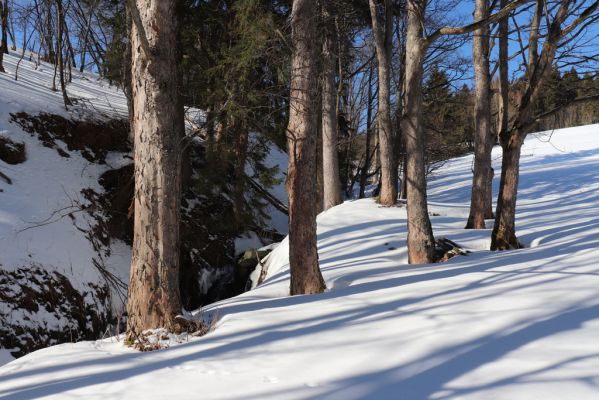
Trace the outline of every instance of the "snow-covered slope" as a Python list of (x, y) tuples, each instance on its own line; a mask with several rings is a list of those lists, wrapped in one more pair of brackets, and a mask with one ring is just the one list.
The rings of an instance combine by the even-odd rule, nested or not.
[(162, 351), (139, 354), (113, 339), (62, 345), (35, 352), (0, 368), (0, 399), (54, 398), (59, 399), (162, 399), (166, 398), (261, 399), (327, 398), (344, 399), (599, 399), (599, 192), (599, 125), (535, 135), (524, 146), (518, 213), (518, 234), (530, 248), (498, 253), (486, 251), (490, 230), (463, 231), (468, 208), (471, 156), (449, 162), (430, 184), (431, 214), (436, 236), (447, 236), (475, 252), (437, 265), (407, 265), (405, 208), (381, 208), (370, 200), (347, 202), (319, 216), (318, 223), (320, 260), (328, 289), (323, 295), (287, 297), (288, 279), (286, 242), (277, 248), (269, 260), (269, 279), (255, 290), (211, 306), (204, 311), (218, 317), (214, 332)]
[[(82, 189), (102, 190), (97, 180), (104, 171), (132, 162), (123, 157), (123, 153), (108, 153), (105, 165), (88, 161), (80, 151), (70, 151), (65, 143), (58, 141), (53, 145), (44, 145), (37, 135), (26, 133), (17, 123), (11, 123), (11, 114), (23, 112), (33, 115), (45, 113), (78, 118), (91, 115), (99, 119), (103, 116), (127, 116), (126, 101), (122, 92), (90, 74), (77, 72), (68, 88), (69, 96), (79, 104), (68, 112), (64, 109), (61, 93), (50, 90), (54, 70), (46, 63), (37, 67), (26, 58), (21, 62), (18, 72), (18, 81), (14, 79), (18, 56), (13, 52), (3, 58), (7, 74), (0, 73), (0, 136), (25, 145), (26, 161), (12, 166), (0, 160), (0, 171), (13, 182), (0, 179), (0, 285), (2, 292), (0, 297), (0, 331), (2, 335), (13, 335), (29, 343), (26, 347), (35, 349), (43, 342), (56, 343), (55, 338), (32, 337), (28, 334), (37, 329), (59, 332), (81, 331), (77, 323), (64, 317), (65, 313), (49, 306), (63, 300), (51, 299), (45, 306), (36, 302), (51, 291), (72, 287), (77, 293), (72, 301), (79, 301), (79, 295), (83, 295), (83, 302), (105, 316), (108, 309), (98, 310), (97, 303), (98, 288), (105, 284), (101, 274), (94, 266), (94, 258), (98, 259), (98, 253), (86, 236), (94, 222), (81, 208), (88, 204), (81, 193)], [(115, 262), (120, 252), (113, 251), (114, 258), (104, 265), (121, 279), (127, 281), (128, 263)], [(69, 280), (59, 288), (48, 288), (51, 276), (56, 279), (59, 275), (46, 275), (43, 281), (40, 274), (57, 273)], [(8, 351), (0, 349), (0, 365), (11, 359)], [(31, 294), (22, 292), (25, 286), (32, 290)], [(14, 351), (25, 348), (15, 345)], [(28, 305), (18, 303), (25, 301), (32, 303)], [(7, 342), (3, 336), (0, 345)], [(5, 296), (14, 300), (9, 302)]]
[[(79, 154), (73, 153), (70, 158), (58, 157), (55, 149), (42, 146), (38, 138), (22, 131), (19, 126), (10, 122), (10, 113), (25, 112), (34, 114), (45, 112), (69, 117), (62, 104), (61, 92), (52, 92), (50, 88), (54, 72), (51, 66), (43, 64), (36, 69), (33, 63), (24, 58), (19, 68), (18, 81), (14, 81), (14, 73), (18, 59), (14, 52), (4, 58), (5, 74), (0, 74), (0, 134), (26, 144), (27, 160), (24, 164), (10, 165), (0, 161), (0, 170), (13, 180), (12, 186), (0, 180), (0, 188), (4, 190), (0, 195), (0, 244), (2, 248), (0, 263), (3, 269), (21, 266), (25, 263), (40, 263), (46, 265), (53, 265), (62, 270), (70, 269), (73, 264), (78, 271), (94, 271), (94, 268), (76, 268), (80, 265), (90, 263), (94, 253), (89, 242), (77, 228), (77, 223), (85, 227), (86, 222), (82, 217), (74, 224), (70, 218), (61, 218), (64, 214), (77, 209), (75, 202), (82, 202), (80, 190), (87, 187), (99, 189), (98, 176), (111, 167), (119, 167), (120, 159), (108, 159), (108, 165), (99, 165), (88, 161)], [(88, 105), (89, 112), (100, 111), (107, 114), (119, 114), (126, 117), (126, 100), (122, 92), (89, 74), (80, 74), (78, 72), (69, 88), (69, 95)], [(79, 114), (84, 108), (75, 108), (73, 113)], [(94, 279), (94, 276), (85, 276), (84, 279)], [(65, 266), (65, 260), (71, 261)], [(32, 228), (41, 224), (45, 226)]]
[[(66, 90), (76, 105), (65, 111), (61, 92), (51, 90), (55, 67), (44, 63), (37, 65), (26, 57), (20, 63), (16, 81), (15, 74), (20, 54), (12, 52), (4, 57), (5, 73), (0, 73), (0, 153), (7, 140), (25, 146), (26, 161), (9, 165), (0, 154), (0, 365), (12, 360), (11, 352), (18, 355), (47, 345), (82, 338), (72, 332), (82, 332), (82, 325), (93, 325), (91, 314), (98, 312), (94, 327), (85, 331), (88, 339), (99, 337), (105, 333), (111, 307), (118, 313), (122, 310), (131, 259), (131, 248), (126, 243), (128, 236), (116, 231), (128, 229), (125, 222), (108, 232), (117, 211), (119, 221), (126, 212), (117, 208), (123, 203), (127, 211), (132, 170), (132, 159), (126, 139), (127, 123), (123, 124), (123, 132), (116, 132), (117, 140), (102, 126), (95, 123), (113, 118), (127, 119), (126, 98), (118, 88), (92, 74), (75, 72)], [(199, 239), (202, 250), (198, 254), (213, 262), (198, 276), (201, 294), (205, 296), (221, 272), (218, 268), (234, 270), (235, 254), (230, 250), (231, 265), (215, 265), (213, 260), (223, 253), (228, 256), (228, 238), (214, 236), (214, 244)], [(273, 147), (265, 157), (264, 164), (269, 167), (280, 165), (279, 175), (284, 176), (286, 155)], [(287, 216), (272, 207), (270, 221), (264, 221), (265, 228), (272, 227), (286, 233)], [(238, 239), (238, 253), (252, 246), (262, 247), (264, 243), (255, 236)], [(68, 135), (79, 147), (74, 148), (64, 135), (65, 126), (74, 121), (87, 121)], [(102, 161), (92, 158), (87, 148), (101, 142)], [(201, 238), (203, 218), (196, 218), (197, 223), (189, 237)], [(280, 201), (286, 202), (283, 182), (271, 191)], [(203, 113), (198, 110), (187, 109), (188, 120), (202, 121)], [(73, 313), (71, 305), (83, 301), (76, 319), (64, 317)], [(74, 292), (69, 302), (57, 297), (64, 291)], [(226, 289), (217, 288), (211, 296), (227, 296)], [(197, 199), (188, 198), (188, 205), (201, 206)], [(191, 243), (185, 246), (192, 253), (197, 250)], [(105, 298), (108, 286), (112, 289), (110, 299)], [(115, 142), (126, 142), (117, 149), (113, 148)], [(51, 284), (52, 279), (62, 281), (60, 285)], [(108, 277), (112, 285), (107, 285), (106, 273), (113, 274)], [(189, 206), (188, 213), (198, 211)], [(33, 117), (39, 123), (34, 128)]]

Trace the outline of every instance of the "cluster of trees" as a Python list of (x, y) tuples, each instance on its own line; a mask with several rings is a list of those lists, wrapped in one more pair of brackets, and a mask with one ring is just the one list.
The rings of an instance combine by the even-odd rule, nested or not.
[[(57, 66), (66, 105), (70, 66), (91, 67), (122, 86), (129, 98), (135, 157), (135, 234), (128, 309), (130, 333), (161, 326), (176, 330), (181, 304), (178, 287), (178, 237), (180, 192), (185, 183), (184, 105), (204, 109), (207, 116), (198, 129), (215, 164), (233, 169), (239, 208), (248, 182), (242, 178), (249, 155), (249, 132), (256, 132), (286, 148), (289, 156), (288, 174), (291, 295), (323, 292), (325, 284), (319, 268), (316, 241), (316, 213), (339, 204), (358, 184), (361, 198), (369, 182), (378, 181), (378, 202), (392, 207), (401, 195), (407, 202), (409, 263), (435, 262), (435, 241), (427, 207), (426, 179), (431, 163), (474, 150), (472, 201), (466, 228), (484, 229), (486, 219), (495, 218), (491, 249), (503, 250), (521, 247), (516, 236), (515, 217), (520, 151), (527, 134), (535, 129), (598, 121), (599, 88), (591, 27), (599, 18), (599, 0), (476, 0), (472, 24), (452, 24), (452, 11), (460, 1), (420, 0), (279, 0), (160, 0), (33, 0), (30, 37), (23, 31), (25, 48)], [(495, 212), (492, 208), (491, 148), (498, 142), (503, 149), (500, 189)], [(472, 63), (459, 57), (455, 50), (471, 41)], [(10, 32), (9, 0), (3, 0), (3, 32)], [(474, 76), (472, 88), (459, 83), (471, 72)]]

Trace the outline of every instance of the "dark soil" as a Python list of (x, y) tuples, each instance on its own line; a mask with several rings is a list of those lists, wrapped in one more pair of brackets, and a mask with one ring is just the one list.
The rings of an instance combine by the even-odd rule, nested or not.
[(0, 135), (0, 160), (12, 165), (18, 164), (22, 163), (26, 161), (26, 157), (25, 144), (21, 142), (16, 142), (7, 137)]
[(131, 146), (128, 139), (128, 120), (124, 119), (96, 120), (92, 119), (78, 120), (70, 120), (59, 115), (43, 113), (32, 115), (22, 112), (11, 114), (11, 122), (18, 124), (24, 131), (29, 133), (33, 136), (37, 135), (44, 146), (55, 149), (63, 157), (70, 157), (69, 153), (64, 150), (57, 140), (63, 142), (66, 146), (68, 151), (80, 151), (82, 156), (89, 161), (104, 164), (108, 151), (127, 152), (131, 151)]
[(12, 271), (0, 270), (0, 331), (0, 348), (14, 349), (11, 354), (16, 358), (38, 349), (65, 342), (76, 342), (82, 340), (93, 340), (100, 337), (107, 325), (108, 317), (108, 288), (104, 286), (90, 286), (88, 291), (81, 293), (75, 289), (64, 275), (56, 272), (49, 272), (39, 265), (31, 265)]

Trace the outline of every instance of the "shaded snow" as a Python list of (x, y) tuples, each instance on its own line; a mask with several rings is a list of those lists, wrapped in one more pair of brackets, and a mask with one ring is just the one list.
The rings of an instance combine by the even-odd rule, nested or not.
[(490, 230), (463, 231), (468, 211), (471, 156), (449, 162), (429, 185), (435, 235), (448, 237), (476, 253), (434, 265), (407, 265), (405, 208), (381, 208), (369, 199), (347, 202), (318, 216), (320, 262), (329, 289), (322, 295), (287, 297), (289, 281), (286, 240), (269, 256), (269, 279), (255, 290), (207, 307), (204, 312), (218, 317), (216, 329), (204, 337), (159, 352), (137, 353), (113, 339), (61, 345), (35, 352), (0, 368), (0, 399), (54, 398), (59, 399), (160, 399), (167, 398), (246, 399), (358, 399), (599, 399), (599, 218), (599, 125), (555, 131), (550, 143), (531, 138), (524, 147), (518, 213), (518, 234), (531, 248), (501, 253), (487, 251)]

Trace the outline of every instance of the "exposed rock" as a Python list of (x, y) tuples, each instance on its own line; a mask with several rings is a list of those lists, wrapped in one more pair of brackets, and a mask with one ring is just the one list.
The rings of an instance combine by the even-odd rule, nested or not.
[(436, 262), (444, 262), (448, 260), (453, 257), (460, 255), (466, 255), (471, 252), (461, 248), (458, 244), (446, 238), (442, 237), (435, 240), (435, 258)]
[(21, 142), (16, 142), (5, 136), (0, 135), (0, 160), (12, 165), (19, 164), (25, 162), (26, 158), (25, 144)]

